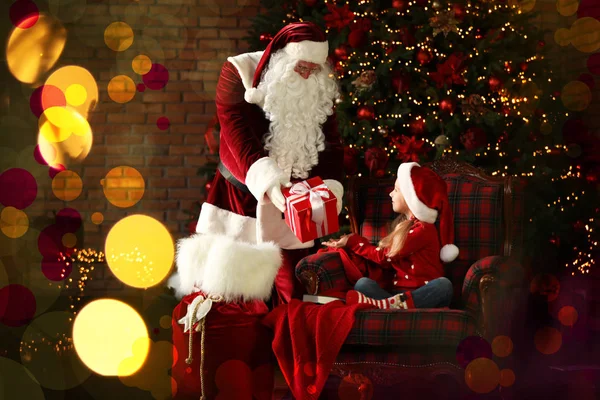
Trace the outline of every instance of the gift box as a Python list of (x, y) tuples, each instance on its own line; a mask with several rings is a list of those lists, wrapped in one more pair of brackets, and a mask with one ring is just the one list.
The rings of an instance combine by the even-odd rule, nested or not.
[(298, 238), (303, 243), (337, 232), (339, 229), (339, 225), (337, 213), (337, 200), (332, 191), (329, 190), (321, 178), (316, 177), (300, 182), (296, 183), (289, 188), (284, 189), (283, 193), (286, 198), (286, 205), (285, 220), (287, 224)]

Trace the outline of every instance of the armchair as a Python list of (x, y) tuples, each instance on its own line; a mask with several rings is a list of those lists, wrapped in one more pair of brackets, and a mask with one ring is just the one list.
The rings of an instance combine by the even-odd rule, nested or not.
[[(379, 310), (359, 311), (352, 329), (339, 355), (321, 398), (333, 399), (342, 398), (342, 388), (355, 386), (372, 392), (374, 400), (406, 395), (408, 388), (415, 388), (415, 394), (423, 395), (425, 391), (447, 390), (447, 385), (432, 385), (430, 380), (444, 380), (450, 375), (453, 379), (446, 380), (457, 390), (464, 390), (464, 370), (457, 359), (457, 347), (467, 336), (482, 336), (490, 342), (499, 334), (510, 334), (517, 295), (523, 286), (523, 273), (519, 263), (523, 225), (523, 193), (520, 182), (510, 177), (491, 177), (475, 167), (448, 159), (442, 159), (428, 165), (447, 182), (450, 203), (453, 210), (455, 223), (455, 244), (460, 248), (460, 256), (453, 262), (446, 265), (446, 275), (454, 284), (454, 297), (450, 309), (418, 309), (401, 311)], [(394, 185), (394, 179), (354, 178), (349, 183), (347, 194), (351, 230), (375, 243), (386, 234), (394, 215), (388, 195)], [(352, 288), (339, 263), (329, 262), (328, 257), (336, 257), (327, 253), (305, 258), (297, 267), (296, 274), (310, 294), (346, 291)]]

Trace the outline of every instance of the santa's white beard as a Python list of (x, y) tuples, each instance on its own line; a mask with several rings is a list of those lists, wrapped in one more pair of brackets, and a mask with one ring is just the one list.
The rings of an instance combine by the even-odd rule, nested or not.
[(278, 52), (271, 57), (271, 62), (259, 86), (266, 93), (263, 108), (270, 122), (269, 132), (264, 136), (265, 148), (282, 169), (295, 178), (306, 179), (309, 175), (310, 170), (318, 163), (318, 153), (325, 149), (325, 137), (322, 131), (321, 126), (333, 112), (333, 101), (338, 95), (337, 85), (334, 79), (330, 77), (331, 69), (325, 64), (321, 66), (321, 71), (310, 75), (308, 79), (303, 78), (293, 70), (297, 60), (292, 59), (283, 52)]

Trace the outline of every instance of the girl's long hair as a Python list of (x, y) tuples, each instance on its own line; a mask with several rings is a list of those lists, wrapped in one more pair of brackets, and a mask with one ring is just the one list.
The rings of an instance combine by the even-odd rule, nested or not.
[(402, 248), (409, 232), (414, 223), (414, 219), (409, 219), (403, 213), (391, 223), (391, 232), (378, 243), (380, 247), (389, 249), (388, 250), (387, 256), (392, 257), (398, 254)]

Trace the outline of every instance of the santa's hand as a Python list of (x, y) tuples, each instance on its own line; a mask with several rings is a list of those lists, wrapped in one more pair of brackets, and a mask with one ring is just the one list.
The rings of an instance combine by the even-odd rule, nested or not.
[[(285, 212), (286, 207), (285, 204), (285, 199), (282, 193), (280, 184), (276, 184), (267, 190), (266, 193), (270, 200), (281, 212)], [(289, 183), (283, 186), (289, 187), (292, 183)]]

